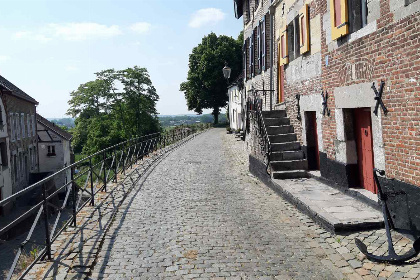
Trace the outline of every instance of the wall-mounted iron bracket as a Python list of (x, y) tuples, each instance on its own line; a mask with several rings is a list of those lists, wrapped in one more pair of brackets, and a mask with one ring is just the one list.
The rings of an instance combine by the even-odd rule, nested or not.
[(322, 91), (322, 92), (321, 96), (322, 94), (323, 103), (322, 101), (323, 109), (323, 115), (324, 117), (326, 113), (328, 117), (329, 115), (330, 117), (330, 109), (328, 109), (328, 102), (327, 104), (328, 98), (328, 93), (326, 90), (324, 95), (324, 91)]
[(375, 106), (374, 113), (377, 117), (378, 116), (378, 112), (379, 106), (380, 105), (383, 110), (385, 115), (388, 113), (388, 109), (385, 106), (382, 100), (383, 89), (385, 84), (385, 82), (383, 81), (381, 81), (381, 86), (380, 84), (379, 93), (377, 89), (376, 90), (375, 82), (373, 82), (373, 84), (371, 88), (374, 90), (375, 95), (374, 99), (377, 101)]
[(295, 95), (297, 102), (297, 118), (300, 122), (301, 121), (300, 108), (300, 94), (296, 94), (296, 97)]

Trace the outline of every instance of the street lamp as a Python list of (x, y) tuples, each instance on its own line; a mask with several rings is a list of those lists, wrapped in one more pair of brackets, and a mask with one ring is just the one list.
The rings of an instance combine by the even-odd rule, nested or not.
[(223, 74), (225, 79), (229, 80), (231, 73), (231, 69), (227, 64), (225, 61), (225, 67), (223, 69)]

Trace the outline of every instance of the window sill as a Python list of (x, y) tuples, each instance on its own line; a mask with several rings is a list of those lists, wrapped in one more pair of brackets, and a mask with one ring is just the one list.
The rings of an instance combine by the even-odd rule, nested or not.
[(350, 43), (361, 38), (366, 36), (376, 31), (377, 29), (377, 22), (376, 20), (368, 24), (364, 27), (355, 32), (352, 33), (348, 35), (348, 42)]

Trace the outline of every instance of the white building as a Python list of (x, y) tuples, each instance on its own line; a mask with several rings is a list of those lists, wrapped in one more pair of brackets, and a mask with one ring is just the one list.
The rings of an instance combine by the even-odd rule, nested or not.
[[(37, 114), (37, 123), (38, 145), (39, 168), (39, 172), (50, 172), (54, 173), (71, 164), (72, 153), (71, 150), (71, 143), (72, 135), (58, 126)], [(71, 180), (71, 170), (69, 169), (68, 171), (55, 179), (55, 183), (57, 188), (62, 186)]]
[(241, 86), (242, 78), (243, 80), (242, 74), (237, 80), (228, 86), (228, 91), (229, 101), (228, 106), (229, 114), (229, 118), (230, 128), (233, 130), (239, 130), (244, 131), (243, 120), (243, 109), (245, 104), (245, 100), (243, 94), (243, 86)]

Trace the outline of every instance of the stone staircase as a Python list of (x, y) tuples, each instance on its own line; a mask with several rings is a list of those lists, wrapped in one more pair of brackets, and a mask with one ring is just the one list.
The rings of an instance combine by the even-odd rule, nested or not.
[(272, 177), (275, 179), (287, 179), (309, 177), (307, 172), (308, 168), (308, 164), (304, 154), (298, 141), (292, 125), (290, 125), (290, 120), (287, 118), (285, 110), (277, 110), (275, 111), (262, 111), (263, 115), (264, 121), (271, 144), (271, 157), (270, 164)]

